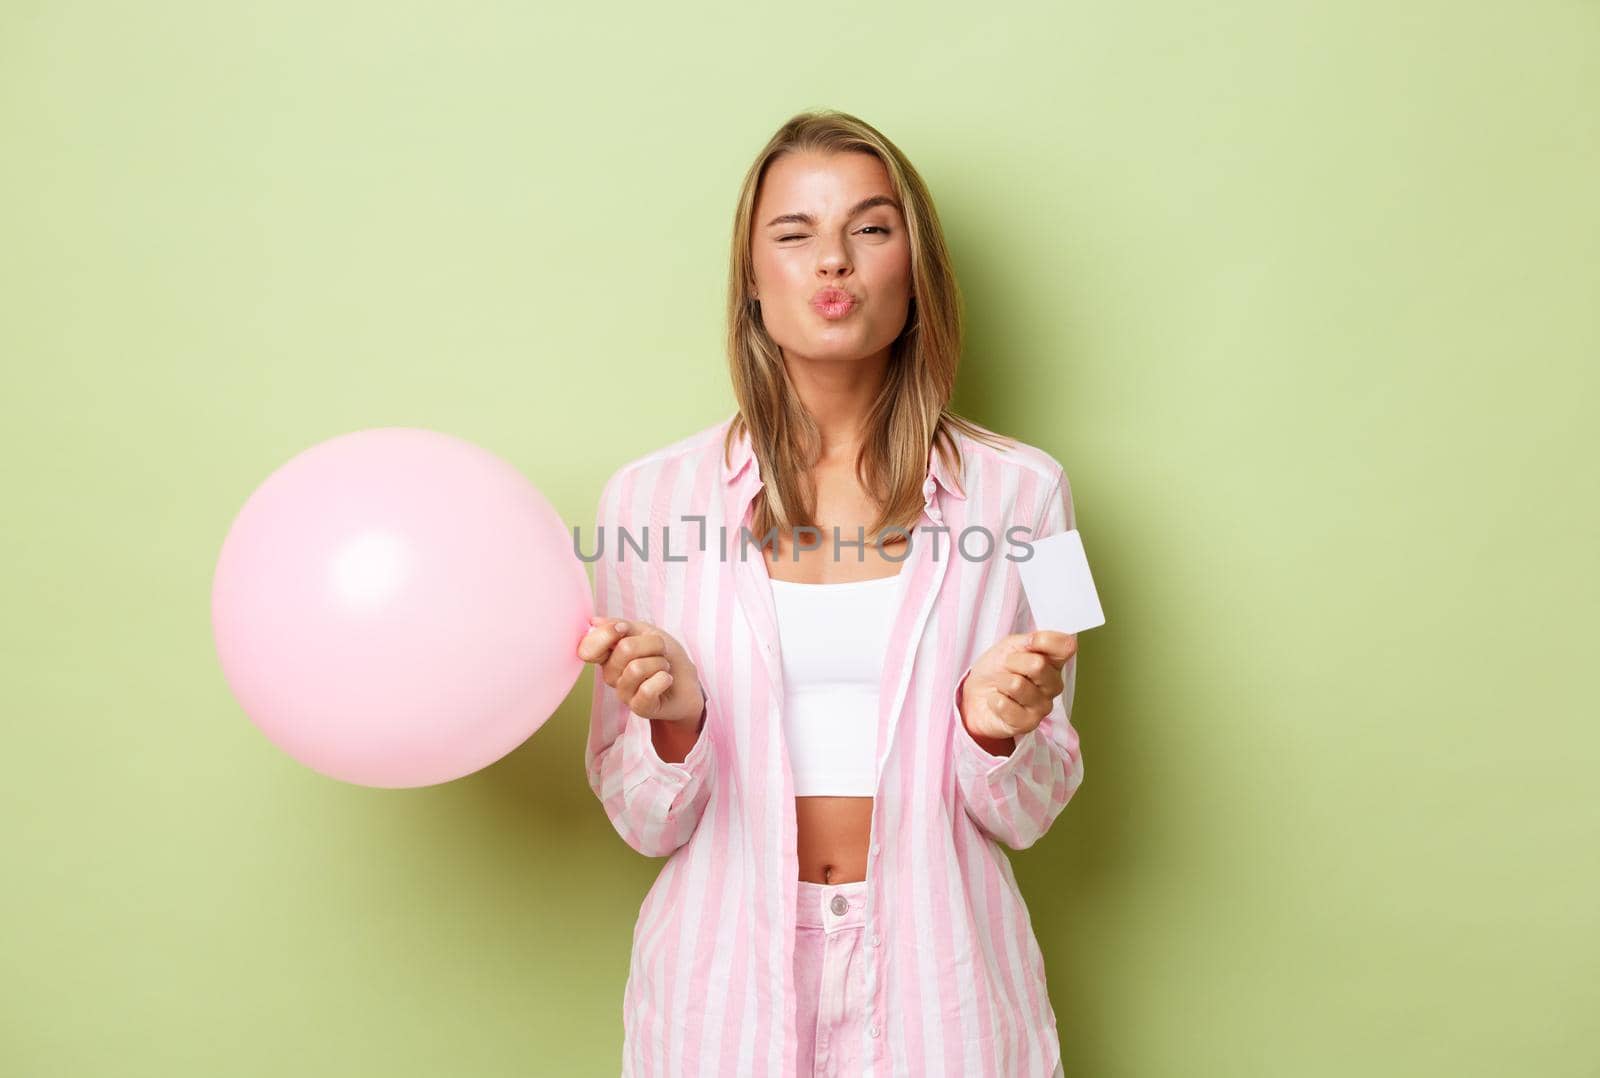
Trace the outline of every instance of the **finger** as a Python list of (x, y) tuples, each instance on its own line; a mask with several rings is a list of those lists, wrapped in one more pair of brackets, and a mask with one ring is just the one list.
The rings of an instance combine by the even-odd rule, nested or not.
[(1022, 703), (1000, 690), (995, 690), (992, 697), (991, 709), (1010, 730), (1013, 736), (1019, 736), (1037, 727), (1051, 710), (1053, 698), (1041, 696), (1033, 703)]
[(665, 654), (665, 639), (650, 626), (643, 623), (635, 622), (630, 625), (631, 631), (618, 640), (605, 664), (618, 678), (628, 663), (637, 659)]
[(1042, 687), (1037, 684), (1027, 675), (1013, 671), (1000, 675), (994, 687), (1005, 697), (1022, 707), (1040, 707), (1047, 706), (1049, 698)]
[(617, 633), (607, 618), (597, 622), (591, 619), (592, 623), (579, 642), (577, 650), (578, 657), (585, 662), (604, 663), (621, 634)]
[(1064, 691), (1063, 668), (1042, 653), (1024, 649), (1007, 655), (1003, 663), (1005, 670), (1026, 676), (1039, 690), (1048, 701)]
[(1076, 634), (1072, 634), (1049, 630), (1037, 630), (1029, 634), (1023, 646), (1027, 649), (1047, 656), (1058, 665), (1063, 664), (1076, 653)]
[(670, 671), (670, 663), (663, 657), (647, 657), (630, 661), (619, 671), (615, 686), (624, 697), (632, 697), (645, 681), (659, 672)]
[(673, 679), (670, 671), (661, 670), (652, 674), (642, 682), (637, 691), (632, 695), (630, 709), (641, 714), (656, 714), (662, 707), (662, 698), (672, 685)]
[(1007, 730), (1010, 737), (1012, 732), (1025, 724), (1026, 709), (999, 689), (994, 689), (987, 695), (986, 702), (990, 710), (996, 718)]
[(605, 662), (618, 642), (629, 634), (632, 628), (629, 622), (600, 615), (594, 615), (589, 618), (591, 625), (579, 644), (579, 657), (588, 662)]

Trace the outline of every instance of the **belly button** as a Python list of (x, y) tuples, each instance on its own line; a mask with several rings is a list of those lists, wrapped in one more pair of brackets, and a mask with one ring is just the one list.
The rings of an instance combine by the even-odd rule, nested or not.
[(825, 865), (823, 868), (824, 880), (825, 884), (831, 882), (831, 877), (833, 873), (833, 866), (829, 865)]

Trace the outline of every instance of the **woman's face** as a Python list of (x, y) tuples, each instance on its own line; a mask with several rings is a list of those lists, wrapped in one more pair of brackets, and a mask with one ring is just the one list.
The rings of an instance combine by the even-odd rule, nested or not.
[(789, 359), (857, 360), (884, 353), (906, 325), (912, 289), (911, 252), (905, 225), (884, 164), (870, 153), (850, 152), (833, 154), (784, 154), (769, 165), (757, 197), (752, 240), (754, 291), (765, 328)]

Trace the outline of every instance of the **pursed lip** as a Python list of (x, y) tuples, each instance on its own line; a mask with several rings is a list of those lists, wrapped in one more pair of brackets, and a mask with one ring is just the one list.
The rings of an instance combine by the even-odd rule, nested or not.
[(811, 298), (811, 306), (825, 317), (834, 318), (841, 317), (855, 307), (860, 300), (853, 294), (834, 285), (818, 290)]

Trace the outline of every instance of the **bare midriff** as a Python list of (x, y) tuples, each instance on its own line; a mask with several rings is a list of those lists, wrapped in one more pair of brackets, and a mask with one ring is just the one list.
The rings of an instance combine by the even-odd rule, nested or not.
[[(874, 801), (871, 796), (796, 796), (796, 812), (798, 873), (801, 881), (824, 884), (856, 882), (866, 879)], [(776, 560), (769, 554), (765, 562), (770, 578), (805, 584), (833, 584), (877, 579), (898, 575), (906, 555), (906, 538), (899, 537), (875, 550), (869, 545), (862, 560), (832, 558), (826, 540), (818, 549), (802, 550), (796, 560), (791, 544), (780, 540)], [(876, 740), (876, 728), (864, 728), (861, 735)], [(854, 528), (840, 530), (854, 535)]]

